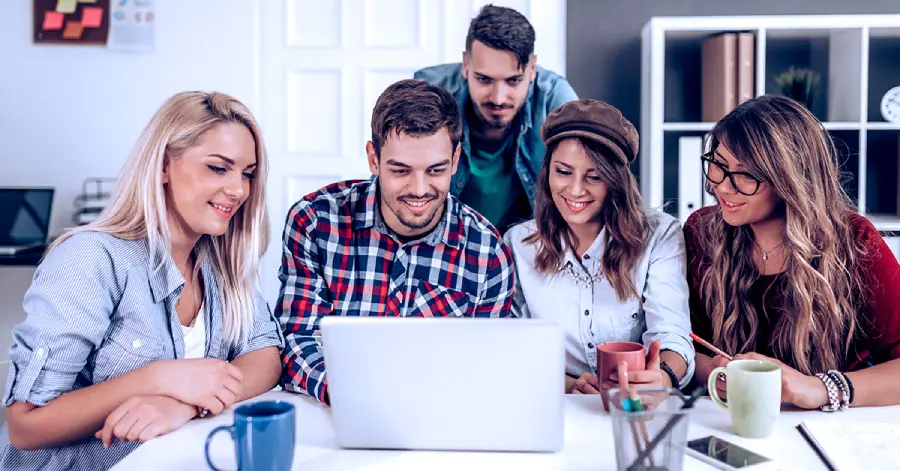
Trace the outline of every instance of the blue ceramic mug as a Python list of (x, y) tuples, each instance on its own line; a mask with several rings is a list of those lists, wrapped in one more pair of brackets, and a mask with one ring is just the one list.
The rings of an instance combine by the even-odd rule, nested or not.
[(235, 409), (233, 425), (216, 427), (208, 436), (205, 446), (205, 455), (209, 468), (219, 471), (213, 464), (210, 458), (210, 444), (214, 436), (221, 431), (229, 432), (234, 442), (238, 471), (286, 471), (291, 469), (293, 460), (295, 436), (295, 408), (291, 403), (279, 401), (260, 401), (240, 406)]

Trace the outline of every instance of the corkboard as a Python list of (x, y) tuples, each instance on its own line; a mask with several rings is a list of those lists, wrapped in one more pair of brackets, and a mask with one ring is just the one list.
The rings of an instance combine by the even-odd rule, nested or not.
[(106, 45), (109, 31), (109, 20), (110, 0), (33, 0), (33, 43), (48, 44)]

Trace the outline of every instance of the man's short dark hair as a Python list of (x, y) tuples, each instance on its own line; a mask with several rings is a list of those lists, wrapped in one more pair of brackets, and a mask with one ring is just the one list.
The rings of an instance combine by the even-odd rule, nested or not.
[(469, 28), (466, 40), (466, 52), (471, 53), (473, 41), (478, 41), (495, 50), (509, 51), (515, 54), (520, 69), (524, 68), (528, 63), (534, 51), (535, 33), (533, 27), (525, 17), (514, 9), (486, 4), (472, 21)]
[(425, 137), (433, 135), (443, 128), (447, 128), (454, 152), (461, 139), (462, 129), (460, 109), (456, 101), (450, 93), (441, 87), (433, 85), (421, 80), (405, 79), (392, 84), (381, 94), (374, 107), (371, 124), (372, 140), (376, 154), (380, 157), (380, 150), (390, 134), (403, 134), (413, 137)]

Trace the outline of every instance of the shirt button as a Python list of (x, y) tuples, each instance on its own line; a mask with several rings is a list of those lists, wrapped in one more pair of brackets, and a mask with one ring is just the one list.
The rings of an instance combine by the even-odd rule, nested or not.
[(585, 316), (589, 316), (590, 315), (590, 311), (589, 310), (585, 310), (584, 313)]
[(35, 353), (36, 353), (37, 358), (41, 358), (43, 357), (45, 352), (44, 348), (38, 348)]
[(141, 347), (142, 343), (139, 339), (134, 339), (132, 343), (132, 345), (133, 349), (137, 349)]
[(588, 347), (592, 349), (594, 348), (594, 345), (591, 343), (590, 344), (589, 342)]
[(585, 254), (583, 257), (584, 260), (589, 260), (591, 258), (589, 254)]
[(631, 317), (634, 319), (636, 319), (638, 317), (638, 313), (633, 313)]

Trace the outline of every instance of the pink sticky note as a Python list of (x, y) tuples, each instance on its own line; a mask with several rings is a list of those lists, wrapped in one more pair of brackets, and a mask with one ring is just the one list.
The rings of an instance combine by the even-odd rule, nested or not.
[(64, 14), (58, 12), (52, 11), (46, 11), (43, 23), (43, 30), (61, 30), (64, 20)]
[(83, 9), (82, 22), (81, 20), (82, 25), (86, 28), (97, 28), (101, 26), (103, 15), (103, 9), (99, 7), (86, 7)]

